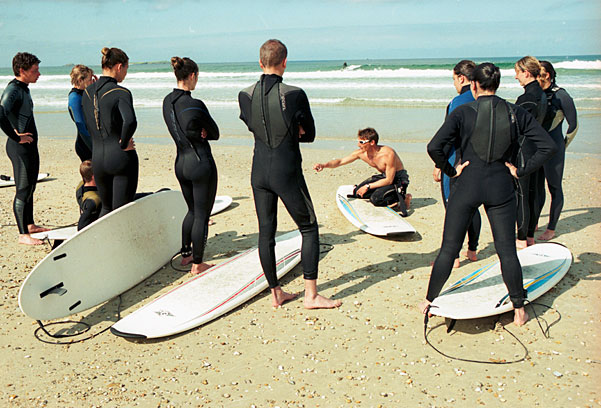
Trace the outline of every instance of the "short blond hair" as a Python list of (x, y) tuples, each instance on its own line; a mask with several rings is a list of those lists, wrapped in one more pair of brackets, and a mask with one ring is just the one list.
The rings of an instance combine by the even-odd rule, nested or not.
[(541, 65), (538, 59), (532, 56), (526, 56), (518, 60), (515, 64), (515, 68), (525, 72), (526, 71), (530, 73), (536, 79), (540, 74), (541, 69)]
[(85, 79), (94, 75), (94, 71), (90, 68), (82, 64), (78, 64), (73, 67), (70, 74), (71, 80), (71, 84), (74, 86), (78, 86), (82, 84), (85, 80)]

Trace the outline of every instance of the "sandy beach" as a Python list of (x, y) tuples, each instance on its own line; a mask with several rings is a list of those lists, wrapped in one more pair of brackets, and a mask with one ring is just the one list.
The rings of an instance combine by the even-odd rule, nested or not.
[[(432, 163), (425, 153), (399, 153), (409, 173), (413, 198), (409, 220), (419, 233), (388, 239), (377, 238), (357, 230), (340, 214), (333, 199), (338, 185), (356, 183), (373, 173), (367, 165), (358, 162), (337, 170), (312, 171), (312, 164), (341, 156), (341, 150), (303, 149), (303, 167), (320, 226), (320, 241), (333, 245), (332, 251), (322, 253), (318, 290), (343, 302), (339, 310), (304, 310), (301, 297), (274, 310), (267, 292), (209, 324), (171, 338), (148, 341), (122, 339), (106, 332), (90, 340), (65, 346), (41, 343), (33, 336), (37, 323), (19, 311), (18, 294), (21, 283), (34, 266), (51, 251), (48, 246), (28, 247), (17, 244), (17, 230), (12, 211), (14, 188), (0, 188), (0, 325), (0, 405), (14, 407), (417, 407), (489, 406), (526, 407), (601, 407), (601, 317), (601, 244), (601, 158), (597, 155), (567, 155), (564, 180), (565, 204), (555, 240), (569, 247), (575, 260), (566, 277), (538, 301), (558, 310), (562, 319), (550, 328), (550, 338), (546, 339), (535, 319), (522, 327), (513, 326), (511, 315), (458, 322), (452, 332), (447, 335), (444, 319), (435, 317), (429, 321), (431, 343), (452, 356), (491, 361), (508, 361), (521, 357), (525, 351), (503, 326), (527, 346), (528, 356), (524, 362), (507, 365), (467, 363), (443, 357), (425, 343), (423, 317), (415, 307), (425, 294), (431, 265), (440, 247), (444, 214), (439, 187), (432, 179)], [(235, 205), (214, 217), (205, 254), (206, 262), (216, 263), (257, 244), (257, 224), (250, 185), (251, 146), (222, 146), (219, 142), (212, 144), (219, 174), (218, 195), (232, 195)], [(75, 223), (79, 214), (73, 191), (80, 178), (72, 141), (42, 139), (40, 143), (41, 171), (51, 173), (50, 180), (37, 184), (34, 209), (37, 224), (53, 227)], [(179, 188), (172, 168), (176, 149), (170, 145), (150, 145), (137, 138), (140, 172), (138, 191), (154, 191), (162, 187)], [(192, 276), (167, 266), (122, 296), (121, 315), (127, 314)], [(92, 329), (81, 338), (103, 330), (115, 322), (119, 301), (115, 299), (68, 319), (92, 324)], [(449, 280), (455, 280), (496, 259), (488, 221), (483, 221), (478, 262), (462, 261)], [(299, 265), (282, 280), (285, 289), (296, 292), (303, 291), (302, 271)], [(296, 227), (280, 204), (278, 232), (283, 233)], [(537, 306), (536, 311), (550, 324), (560, 315)], [(5, 153), (0, 161), (0, 174), (13, 174)], [(539, 233), (545, 229), (550, 199), (548, 195)]]

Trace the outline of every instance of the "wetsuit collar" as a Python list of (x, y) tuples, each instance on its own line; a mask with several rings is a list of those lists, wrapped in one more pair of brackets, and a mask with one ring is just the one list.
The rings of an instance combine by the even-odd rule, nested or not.
[(463, 94), (469, 91), (470, 91), (470, 85), (468, 84), (469, 85), (464, 85), (461, 89), (460, 94)]
[(264, 95), (268, 94), (272, 87), (278, 83), (282, 82), (283, 80), (284, 79), (280, 76), (276, 74), (263, 74), (261, 77), (261, 81), (264, 85)]
[(528, 92), (533, 90), (538, 87), (539, 89), (540, 87), (540, 83), (539, 85), (538, 81), (535, 80), (524, 86), (525, 91)]
[(98, 80), (95, 82), (97, 82), (99, 86), (97, 87), (99, 88), (106, 83), (111, 82), (117, 84), (117, 80), (115, 78), (108, 76), (100, 76)]
[(28, 84), (21, 81), (15, 78), (11, 81), (11, 82), (23, 88), (28, 89)]
[(70, 93), (74, 92), (80, 95), (82, 95), (84, 91), (85, 90), (79, 89), (74, 87), (70, 92)]

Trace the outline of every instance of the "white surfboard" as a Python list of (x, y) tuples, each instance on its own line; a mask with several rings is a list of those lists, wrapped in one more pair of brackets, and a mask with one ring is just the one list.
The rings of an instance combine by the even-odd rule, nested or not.
[[(124, 337), (155, 338), (176, 334), (202, 325), (220, 316), (247, 301), (268, 287), (258, 256), (258, 249), (255, 247), (231, 258), (182, 284), (114, 324), (111, 329), (113, 334)], [(277, 276), (281, 277), (299, 263), (302, 240), (301, 235), (297, 230), (277, 237), (275, 250), (276, 254)]]
[(376, 207), (368, 200), (357, 198), (349, 198), (348, 196), (353, 194), (354, 185), (343, 185), (338, 188), (336, 195), (336, 200), (338, 207), (341, 212), (347, 219), (351, 223), (361, 230), (370, 234), (380, 236), (384, 236), (405, 233), (412, 233), (416, 232), (415, 228), (409, 223), (399, 214), (388, 207)]
[[(500, 265), (498, 261), (477, 270), (446, 288), (432, 303), (430, 311), (432, 314), (453, 319), (466, 319), (477, 318), (495, 315), (511, 311), (513, 307), (501, 275)], [(517, 252), (523, 272), (523, 285), (527, 292), (527, 299), (532, 302), (553, 287), (567, 272), (572, 262), (572, 255), (568, 248), (560, 244), (554, 243), (540, 243)]]
[[(2, 187), (6, 187), (15, 186), (15, 181), (13, 177), (6, 176), (2, 175), (0, 179), (0, 188)], [(40, 181), (47, 178), (51, 174), (47, 173), (39, 173), (38, 176), (37, 181)]]
[(233, 202), (232, 197), (228, 196), (217, 196), (216, 195), (214, 204), (212, 208), (211, 213), (210, 215), (214, 215), (224, 210), (229, 207), (232, 203)]
[[(51, 240), (67, 240), (73, 237), (77, 232), (77, 226), (72, 226), (31, 234), (32, 237), (42, 240), (46, 239)], [(212, 209), (211, 214), (212, 215), (216, 214), (224, 210), (230, 206), (233, 201), (231, 197), (227, 196), (216, 196), (214, 205)]]
[(187, 208), (180, 191), (165, 191), (150, 195), (121, 207), (86, 227), (54, 250), (38, 263), (24, 281), (19, 292), (19, 304), (22, 311), (31, 318), (38, 320), (61, 318), (91, 308), (120, 294), (148, 277), (169, 261), (181, 247), (181, 223)]
[(71, 226), (35, 233), (31, 234), (31, 237), (36, 238), (42, 240), (46, 239), (51, 240), (67, 240), (74, 236), (77, 232), (77, 226)]

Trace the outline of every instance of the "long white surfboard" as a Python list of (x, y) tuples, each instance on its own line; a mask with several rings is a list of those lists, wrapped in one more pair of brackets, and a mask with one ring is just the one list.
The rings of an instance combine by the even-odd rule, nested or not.
[[(6, 187), (15, 186), (15, 181), (13, 177), (11, 176), (6, 176), (2, 175), (0, 179), (0, 188), (2, 187)], [(38, 176), (37, 181), (40, 181), (47, 178), (51, 174), (47, 173), (39, 173)]]
[(147, 278), (170, 260), (181, 247), (181, 223), (187, 208), (180, 191), (165, 191), (150, 195), (121, 207), (83, 229), (51, 252), (37, 264), (24, 281), (19, 292), (19, 304), (22, 311), (31, 318), (38, 320), (61, 318), (93, 307), (116, 296)]
[(388, 207), (376, 207), (368, 200), (357, 198), (349, 198), (348, 196), (353, 194), (354, 185), (343, 185), (338, 188), (336, 195), (336, 199), (337, 205), (342, 214), (354, 225), (361, 230), (372, 235), (383, 236), (405, 233), (412, 233), (416, 232), (415, 228), (400, 215), (395, 211)]
[[(467, 319), (485, 317), (499, 314), (514, 310), (501, 275), (500, 263), (497, 261), (475, 271), (444, 289), (441, 293), (432, 303), (430, 311), (432, 314), (453, 319)], [(523, 285), (527, 292), (527, 299), (532, 302), (553, 287), (567, 272), (572, 262), (572, 255), (568, 248), (560, 244), (554, 243), (540, 243), (517, 252), (523, 272)]]
[[(114, 324), (111, 329), (113, 334), (124, 337), (154, 338), (172, 335), (200, 326), (220, 316), (247, 301), (268, 287), (258, 256), (258, 249), (254, 247), (219, 264), (177, 287)], [(277, 276), (281, 277), (299, 263), (302, 239), (298, 230), (276, 237), (276, 254)]]

